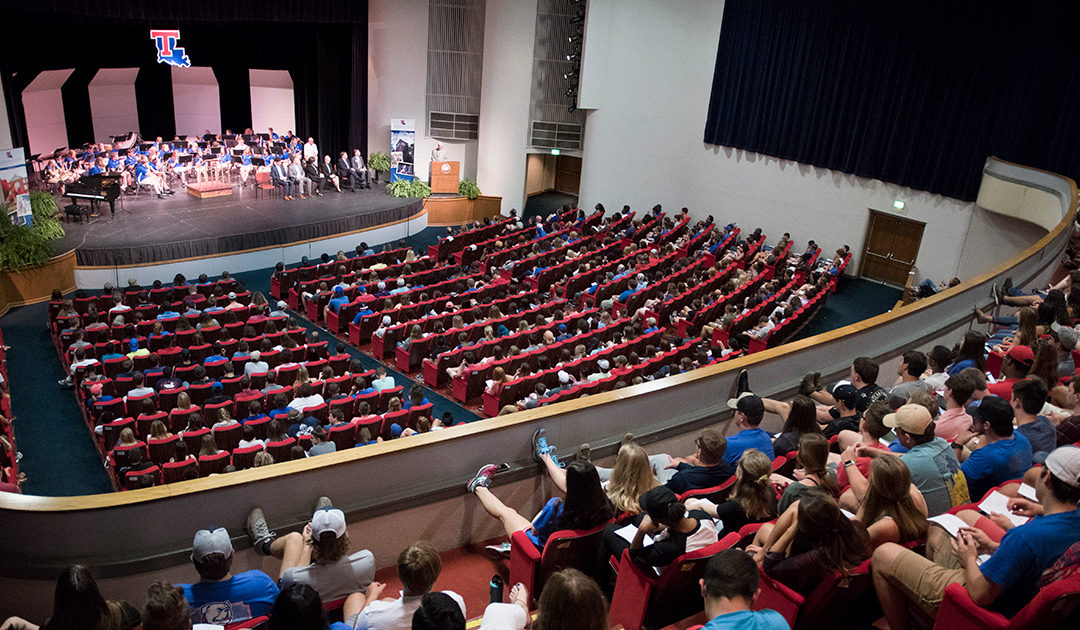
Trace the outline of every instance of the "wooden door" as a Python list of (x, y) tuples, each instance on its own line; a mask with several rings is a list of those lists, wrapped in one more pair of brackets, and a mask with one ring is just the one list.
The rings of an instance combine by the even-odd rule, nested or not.
[(558, 155), (556, 164), (555, 190), (562, 193), (578, 196), (582, 160), (578, 157), (565, 155)]
[(869, 279), (878, 280), (891, 285), (901, 287), (905, 286), (909, 273), (914, 267), (920, 247), (925, 223), (876, 211), (870, 209), (870, 218), (860, 262), (859, 275)]

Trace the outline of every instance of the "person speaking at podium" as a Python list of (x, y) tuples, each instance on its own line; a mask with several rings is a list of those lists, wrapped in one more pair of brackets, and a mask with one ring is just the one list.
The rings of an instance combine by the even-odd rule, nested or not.
[(447, 160), (447, 156), (442, 143), (437, 143), (436, 147), (432, 150), (431, 155), (431, 162), (442, 162)]

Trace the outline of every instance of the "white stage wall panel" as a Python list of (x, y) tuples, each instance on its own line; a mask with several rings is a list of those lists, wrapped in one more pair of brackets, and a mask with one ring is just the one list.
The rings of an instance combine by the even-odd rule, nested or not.
[(295, 105), (292, 78), (287, 70), (264, 70), (250, 69), (249, 77), (251, 101), (252, 129), (259, 134), (272, 127), (277, 133), (282, 134), (289, 130), (295, 130)]
[(111, 142), (111, 136), (139, 130), (135, 85), (138, 68), (104, 68), (99, 70), (89, 84), (88, 88), (95, 141), (100, 142)]
[(3, 123), (8, 120), (8, 116), (6, 103), (6, 99), (3, 87), (0, 84), (0, 148), (14, 148), (9, 125)]
[(21, 92), (29, 142), (29, 154), (42, 153), (50, 153), (57, 148), (67, 146), (67, 138), (66, 121), (60, 89), (73, 71), (72, 69), (43, 71)]
[(202, 135), (207, 129), (216, 134), (222, 132), (220, 117), (220, 100), (217, 80), (211, 67), (198, 67), (180, 68), (173, 66), (171, 70), (176, 129), (176, 133), (182, 135)]

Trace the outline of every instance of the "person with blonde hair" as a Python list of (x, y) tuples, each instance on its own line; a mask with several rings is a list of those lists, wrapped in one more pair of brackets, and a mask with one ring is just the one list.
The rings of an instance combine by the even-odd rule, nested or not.
[[(638, 502), (641, 495), (652, 488), (661, 484), (654, 473), (647, 452), (638, 444), (630, 440), (624, 440), (619, 450), (609, 479), (603, 483), (606, 494), (615, 507), (617, 513), (637, 514), (642, 510)], [(566, 470), (546, 451), (539, 456), (555, 487), (566, 493)], [(580, 457), (585, 457), (589, 450), (588, 445), (582, 445), (578, 452)]]
[(720, 520), (722, 529), (717, 534), (719, 538), (729, 533), (739, 531), (744, 525), (769, 521), (777, 516), (777, 501), (776, 494), (771, 484), (772, 465), (767, 456), (757, 449), (748, 449), (740, 458), (735, 473), (736, 479), (728, 500), (720, 504), (704, 499), (687, 499), (686, 504), (687, 509), (699, 509)]

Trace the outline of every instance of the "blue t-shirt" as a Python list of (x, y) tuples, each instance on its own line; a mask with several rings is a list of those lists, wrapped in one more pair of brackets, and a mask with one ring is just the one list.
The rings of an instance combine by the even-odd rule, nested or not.
[(983, 576), (1003, 589), (1001, 594), (992, 607), (1010, 618), (1033, 599), (1039, 589), (1037, 583), (1043, 571), (1056, 561), (1070, 546), (1080, 540), (1080, 511), (1072, 511), (1037, 517), (1025, 524), (1007, 531), (1001, 541), (998, 549), (980, 567)]
[(243, 621), (263, 615), (268, 615), (279, 592), (277, 584), (267, 575), (259, 570), (252, 570), (232, 576), (229, 580), (217, 582), (201, 582), (194, 584), (179, 584), (190, 607), (190, 618), (193, 623), (205, 623), (223, 625)]
[(1033, 465), (1031, 445), (1022, 433), (1014, 431), (1012, 439), (1003, 439), (973, 451), (966, 461), (962, 464), (961, 469), (966, 477), (971, 500), (979, 500), (990, 489), (1006, 481), (1020, 478)]
[(349, 303), (350, 299), (346, 296), (332, 298), (328, 303), (329, 307), (331, 311), (337, 313), (342, 305)]
[(790, 626), (781, 614), (771, 609), (765, 609), (756, 611), (746, 610), (723, 614), (713, 618), (704, 626), (702, 630), (790, 630)]
[(1033, 453), (1043, 453), (1048, 454), (1057, 447), (1057, 434), (1056, 429), (1046, 416), (1038, 416), (1035, 421), (1017, 427), (1016, 431), (1022, 434), (1029, 441)]
[(774, 451), (770, 435), (758, 426), (754, 428), (747, 429), (727, 438), (727, 444), (724, 459), (733, 470), (744, 451), (752, 448), (756, 448), (768, 456), (770, 460), (774, 459)]

